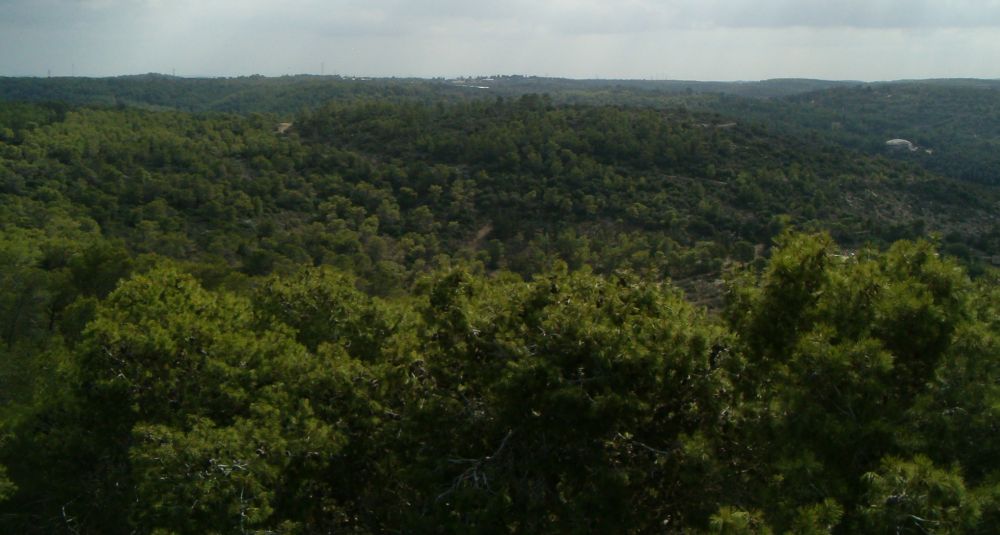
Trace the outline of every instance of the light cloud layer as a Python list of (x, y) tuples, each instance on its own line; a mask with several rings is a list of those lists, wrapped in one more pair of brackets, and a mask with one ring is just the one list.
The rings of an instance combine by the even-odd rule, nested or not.
[(758, 79), (779, 76), (863, 79), (958, 76), (999, 77), (1000, 69), (1000, 0), (905, 1), (843, 0), (836, 2), (812, 0), (493, 0), (0, 0), (0, 75), (80, 74), (95, 75), (175, 71), (189, 75), (283, 74), (326, 71), (346, 74), (440, 76), (502, 73), (547, 74), (552, 76), (726, 79)]

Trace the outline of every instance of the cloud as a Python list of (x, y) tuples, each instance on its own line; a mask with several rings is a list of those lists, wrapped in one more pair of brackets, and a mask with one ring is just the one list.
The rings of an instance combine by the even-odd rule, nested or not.
[[(190, 74), (228, 74), (316, 72), (323, 61), (331, 72), (385, 75), (439, 75), (481, 73), (527, 73), (572, 76), (660, 76), (726, 79), (789, 75), (864, 78), (939, 72), (998, 75), (987, 59), (995, 57), (1000, 41), (1000, 0), (837, 0), (369, 0), (0, 0), (0, 74), (66, 72), (73, 63), (83, 75), (172, 70)], [(922, 58), (888, 63), (883, 60), (913, 49), (922, 50)]]
[(546, 28), (552, 31), (571, 33), (628, 33), (669, 29), (831, 27), (902, 29), (915, 28), (1000, 27), (1000, 0), (840, 0), (833, 2), (826, 0), (541, 0), (535, 1), (437, 0), (415, 1), (393, 0), (336, 0), (325, 2), (313, 0), (292, 0), (279, 3), (257, 1), (256, 8), (279, 5), (283, 11), (297, 6), (319, 16), (324, 12), (350, 13), (356, 10), (372, 10), (381, 13), (384, 23), (401, 30), (413, 30), (432, 24), (454, 22), (504, 24)]
[(824, 0), (628, 0), (617, 2), (590, 0), (559, 0), (538, 4), (533, 16), (562, 31), (586, 33), (623, 33), (713, 28), (795, 28), (800, 27), (823, 28), (920, 29), (975, 27), (1000, 27), (1000, 0), (952, 0), (947, 2), (927, 0), (839, 0), (835, 2)]
[(702, 0), (698, 8), (706, 18), (711, 18), (717, 25), (725, 27), (840, 27), (897, 29), (912, 28), (939, 28), (1000, 26), (1000, 2), (993, 0), (957, 0), (943, 1), (921, 0), (841, 0), (834, 2), (815, 0), (772, 0), (757, 2), (740, 1)]
[(73, 18), (113, 20), (123, 17), (160, 14), (201, 12), (207, 17), (220, 17), (220, 23), (268, 19), (274, 23), (320, 26), (358, 33), (420, 33), (430, 28), (469, 25), (517, 29), (532, 28), (558, 33), (616, 34), (719, 27), (738, 28), (838, 27), (899, 29), (918, 28), (1000, 27), (1000, 0), (837, 0), (669, 0), (357, 0), (0, 0), (0, 10), (8, 24), (13, 22), (33, 24), (57, 23)]

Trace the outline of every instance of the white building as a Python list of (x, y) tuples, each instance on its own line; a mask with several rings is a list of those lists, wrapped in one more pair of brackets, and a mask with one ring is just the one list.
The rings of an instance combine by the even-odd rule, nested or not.
[(900, 150), (906, 149), (912, 152), (918, 150), (918, 147), (911, 142), (907, 140), (903, 139), (891, 139), (886, 142), (886, 146), (891, 149)]

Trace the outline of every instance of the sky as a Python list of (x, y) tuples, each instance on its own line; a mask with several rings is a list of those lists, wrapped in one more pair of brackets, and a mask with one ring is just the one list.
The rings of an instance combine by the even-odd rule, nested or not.
[(685, 79), (690, 80), (754, 80), (789, 77), (874, 81), (878, 80), (955, 77), (1000, 78), (1000, 0), (267, 0), (0, 0), (0, 76), (108, 76), (154, 72), (184, 76), (216, 76), (308, 74), (441, 77), (517, 74), (577, 78)]

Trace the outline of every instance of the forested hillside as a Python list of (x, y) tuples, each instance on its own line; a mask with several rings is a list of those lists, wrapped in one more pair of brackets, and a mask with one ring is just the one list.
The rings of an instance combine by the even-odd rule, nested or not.
[[(445, 82), (257, 79), (207, 82), (198, 91), (167, 77), (136, 80), (64, 80), (48, 96), (22, 81), (0, 83), (8, 99), (28, 90), (33, 102), (0, 102), (0, 532), (16, 533), (415, 533), (434, 532), (817, 533), (991, 533), (1000, 518), (1000, 444), (994, 435), (1000, 398), (1000, 276), (992, 265), (1000, 250), (1000, 192), (992, 181), (866, 145), (876, 117), (930, 116), (907, 105), (872, 108), (882, 90), (794, 80), (770, 86), (766, 101), (645, 87), (569, 86), (550, 95), (484, 93)], [(954, 101), (991, 109), (992, 89), (920, 87), (911, 100), (942, 90)], [(846, 126), (827, 137), (815, 118), (840, 105)], [(987, 123), (953, 129), (992, 135)], [(528, 88), (538, 80), (509, 79), (509, 87)], [(87, 99), (64, 98), (67, 87)]]
[[(352, 103), (368, 97), (393, 102), (437, 103), (518, 98), (525, 95), (546, 94), (557, 104), (605, 105), (663, 109), (686, 108), (725, 115), (730, 121), (746, 122), (816, 143), (832, 143), (870, 155), (880, 155), (916, 164), (937, 174), (997, 186), (998, 112), (1000, 108), (1000, 81), (964, 79), (922, 80), (872, 83), (794, 79), (778, 79), (755, 82), (710, 82), (659, 80), (579, 80), (518, 76), (505, 76), (430, 80), (401, 78), (379, 79), (305, 75), (268, 78), (257, 76), (234, 78), (187, 78), (150, 74), (109, 78), (0, 78), (0, 101), (129, 107), (192, 112), (275, 113), (288, 119), (308, 109), (317, 109), (332, 101)], [(902, 138), (914, 143), (918, 151), (889, 151), (885, 141)]]
[(234, 268), (256, 276), (300, 264), (330, 263), (368, 278), (378, 275), (383, 290), (401, 287), (409, 275), (443, 256), (481, 261), (488, 270), (507, 269), (528, 275), (560, 258), (575, 268), (590, 263), (602, 273), (625, 267), (658, 277), (717, 273), (727, 259), (751, 261), (785, 225), (829, 230), (846, 248), (939, 232), (963, 243), (967, 260), (998, 252), (996, 192), (923, 173), (912, 168), (739, 125), (720, 123), (717, 117), (686, 112), (606, 107), (561, 107), (535, 96), (516, 100), (437, 105), (360, 102), (326, 107), (299, 117), (285, 134), (276, 133), (276, 116), (192, 115), (177, 112), (8, 106), (12, 120), (0, 162), (0, 185), (8, 199), (9, 221), (55, 212), (92, 220), (106, 237), (123, 240), (128, 249)]
[[(893, 158), (911, 162), (937, 173), (965, 180), (995, 185), (1000, 184), (1000, 128), (1000, 82), (972, 80), (942, 80), (936, 81), (867, 84), (810, 92), (773, 100), (720, 98), (707, 100), (703, 105), (710, 109), (749, 118), (782, 130), (819, 140), (831, 141), (870, 154), (884, 154)], [(891, 151), (885, 142), (899, 137), (915, 143), (917, 150)]]
[(255, 76), (232, 78), (186, 78), (152, 74), (106, 78), (20, 78), (0, 77), (0, 100), (26, 102), (63, 102), (76, 105), (124, 106), (201, 112), (212, 111), (246, 113), (255, 112), (296, 113), (306, 107), (318, 107), (331, 100), (352, 100), (362, 96), (419, 101), (461, 100), (549, 93), (558, 96), (561, 101), (580, 101), (593, 104), (630, 102), (654, 105), (683, 94), (714, 93), (754, 97), (778, 97), (843, 86), (851, 83), (795, 79), (783, 79), (738, 83), (690, 81), (576, 80), (527, 76), (507, 76), (428, 80), (403, 78), (373, 79), (352, 77), (303, 75), (274, 78)]

